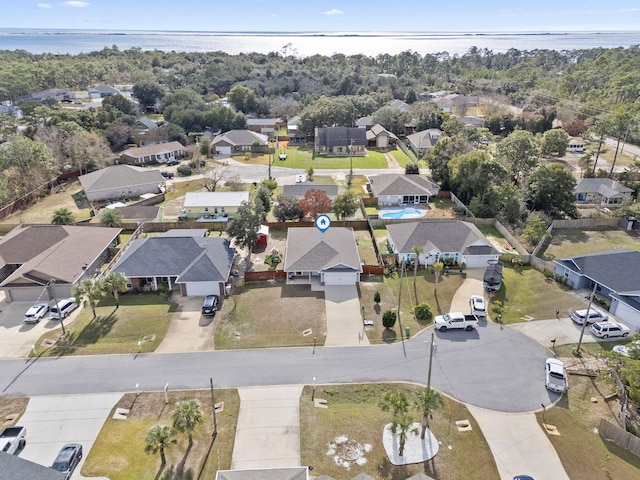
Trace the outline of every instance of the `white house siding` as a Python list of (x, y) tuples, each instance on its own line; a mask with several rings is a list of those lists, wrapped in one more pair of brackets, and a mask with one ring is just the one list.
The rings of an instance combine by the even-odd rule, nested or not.
[(128, 186), (102, 190), (91, 190), (86, 192), (88, 201), (92, 201), (112, 199), (119, 199), (125, 197), (135, 197), (150, 193), (155, 193), (159, 192), (159, 183), (149, 183), (140, 185)]
[(322, 274), (325, 285), (355, 285), (358, 281), (358, 272), (326, 272)]
[(203, 296), (215, 294), (216, 295), (220, 295), (220, 287), (219, 282), (190, 282), (185, 284), (186, 286), (186, 296)]
[(613, 299), (611, 305), (610, 312), (623, 321), (630, 327), (632, 332), (640, 332), (640, 312), (639, 312), (628, 305), (622, 302), (617, 299)]

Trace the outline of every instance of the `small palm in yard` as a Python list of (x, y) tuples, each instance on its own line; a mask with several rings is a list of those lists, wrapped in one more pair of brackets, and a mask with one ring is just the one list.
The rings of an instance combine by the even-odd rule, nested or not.
[(102, 282), (104, 289), (112, 294), (115, 300), (116, 305), (116, 309), (120, 307), (119, 300), (119, 296), (120, 292), (126, 288), (127, 284), (127, 280), (121, 273), (117, 272), (112, 272), (104, 278)]
[(85, 279), (78, 285), (74, 288), (74, 295), (79, 299), (85, 299), (89, 303), (94, 320), (96, 317), (96, 305), (99, 299), (104, 296), (104, 287), (100, 282), (89, 279)]
[(417, 433), (417, 429), (412, 428), (413, 420), (407, 411), (399, 413), (392, 418), (391, 432), (398, 437), (399, 449), (399, 455), (403, 456), (406, 442), (409, 433)]
[(110, 227), (116, 227), (121, 225), (123, 219), (122, 214), (118, 211), (114, 209), (105, 209), (100, 215), (100, 223), (105, 226)]
[(73, 213), (69, 209), (65, 208), (60, 208), (55, 211), (52, 218), (51, 223), (55, 225), (73, 225), (75, 222), (75, 217)]
[(421, 439), (425, 439), (426, 430), (429, 425), (429, 417), (432, 411), (436, 410), (444, 405), (442, 397), (438, 392), (430, 388), (425, 388), (423, 389), (418, 389), (413, 392), (412, 406), (422, 414), (422, 420)]
[(392, 411), (393, 415), (395, 416), (403, 412), (407, 412), (409, 407), (409, 401), (407, 397), (405, 392), (387, 392), (379, 402), (379, 406), (383, 412)]
[(154, 454), (160, 452), (161, 462), (163, 466), (166, 464), (165, 451), (171, 445), (170, 440), (173, 435), (173, 431), (169, 426), (163, 425), (155, 425), (150, 429), (145, 438), (145, 452)]
[(188, 436), (189, 446), (193, 444), (192, 434), (195, 427), (202, 422), (203, 414), (200, 403), (196, 400), (186, 400), (178, 403), (173, 412), (173, 425), (175, 429), (183, 433), (185, 430)]
[(414, 290), (416, 287), (416, 281), (417, 273), (419, 262), (419, 257), (420, 255), (423, 251), (423, 247), (419, 246), (413, 246), (413, 250), (415, 255), (414, 266), (414, 276), (413, 280)]

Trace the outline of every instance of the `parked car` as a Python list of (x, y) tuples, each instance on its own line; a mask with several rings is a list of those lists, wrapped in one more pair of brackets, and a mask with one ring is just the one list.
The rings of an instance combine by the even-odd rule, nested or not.
[(37, 303), (30, 307), (24, 315), (24, 323), (37, 323), (49, 312), (50, 308), (48, 303), (40, 302), (42, 303)]
[(559, 393), (563, 393), (567, 387), (567, 381), (565, 369), (562, 361), (555, 358), (548, 358), (545, 363), (545, 372), (546, 388), (551, 391)]
[(205, 297), (202, 307), (202, 314), (207, 315), (214, 315), (217, 310), (219, 301), (219, 297), (216, 295), (209, 295)]
[(165, 178), (170, 179), (174, 178), (174, 173), (172, 172), (164, 171), (160, 171), (161, 175)]
[(590, 328), (592, 334), (599, 338), (620, 337), (626, 337), (630, 334), (630, 329), (625, 325), (614, 322), (598, 322), (591, 325)]
[(26, 428), (22, 426), (5, 427), (0, 433), (0, 443), (1, 451), (10, 454), (14, 454), (25, 447), (26, 443)]
[(470, 298), (471, 313), (478, 316), (482, 317), (486, 317), (486, 304), (485, 300), (482, 296), (478, 295), (472, 295)]
[(450, 329), (465, 329), (467, 332), (478, 328), (478, 318), (474, 315), (469, 315), (458, 312), (450, 312), (443, 315), (439, 315), (434, 318), (434, 329), (444, 332)]
[(622, 355), (627, 357), (640, 358), (640, 340), (636, 340), (629, 345), (615, 345), (612, 350)]
[(60, 300), (55, 306), (51, 307), (50, 312), (50, 317), (53, 319), (57, 319), (64, 318), (68, 317), (70, 313), (78, 307), (75, 297), (71, 297), (66, 299)]
[(167, 167), (168, 166), (170, 166), (179, 165), (181, 162), (179, 160), (173, 159), (166, 162)]
[(82, 445), (73, 443), (71, 444), (67, 444), (63, 446), (50, 468), (65, 474), (65, 480), (69, 480), (73, 472), (82, 458)]
[(513, 480), (534, 480), (533, 477), (532, 477), (528, 475), (518, 475), (514, 477), (513, 476)]
[[(589, 315), (587, 321), (588, 324), (599, 322), (608, 321), (608, 314), (593, 308), (589, 308)], [(585, 321), (587, 314), (587, 309), (581, 309), (581, 310), (570, 311), (570, 318), (576, 323), (582, 325)]]

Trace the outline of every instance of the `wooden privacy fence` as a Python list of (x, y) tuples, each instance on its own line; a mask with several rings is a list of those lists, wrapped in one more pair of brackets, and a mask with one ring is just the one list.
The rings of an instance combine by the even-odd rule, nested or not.
[(252, 282), (274, 280), (282, 280), (286, 279), (286, 272), (279, 270), (271, 270), (269, 271), (248, 271), (244, 273), (244, 280), (247, 282)]
[(605, 439), (613, 442), (620, 447), (625, 449), (639, 456), (640, 456), (640, 438), (615, 425), (603, 418), (602, 417), (599, 427), (599, 434)]

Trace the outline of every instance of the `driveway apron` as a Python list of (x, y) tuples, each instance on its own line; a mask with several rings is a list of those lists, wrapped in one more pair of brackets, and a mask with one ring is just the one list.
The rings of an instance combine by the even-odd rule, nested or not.
[(155, 351), (155, 353), (168, 353), (210, 351), (214, 350), (215, 317), (202, 315), (201, 310), (203, 297), (195, 297), (191, 298), (179, 298), (180, 305), (175, 313), (164, 339)]
[(325, 342), (325, 346), (350, 346), (371, 345), (365, 333), (357, 288), (355, 285), (341, 285), (339, 286), (325, 286), (325, 304), (327, 327), (327, 333)]
[(451, 305), (451, 311), (470, 313), (470, 303), (469, 305), (470, 296), (475, 294), (483, 296), (484, 292), (482, 282), (485, 269), (475, 268), (466, 270), (466, 279), (456, 292), (453, 297)]
[(83, 448), (83, 458), (75, 469), (72, 479), (82, 478), (80, 471), (85, 460), (112, 408), (122, 397), (122, 393), (101, 393), (99, 394), (47, 396), (31, 397), (25, 412), (17, 423), (26, 427), (27, 431), (27, 443), (21, 457), (47, 467), (51, 465), (57, 454), (64, 444), (71, 443), (80, 443)]
[(525, 414), (510, 414), (491, 411), (467, 405), (468, 408), (478, 423), (489, 445), (497, 465), (501, 480), (510, 480), (517, 475), (528, 475), (536, 479), (545, 480), (570, 480), (553, 447), (533, 413)]
[(303, 386), (280, 386), (276, 387), (242, 388), (238, 390), (241, 400), (232, 459), (231, 469), (247, 469), (293, 467), (300, 466), (300, 425), (299, 402)]

